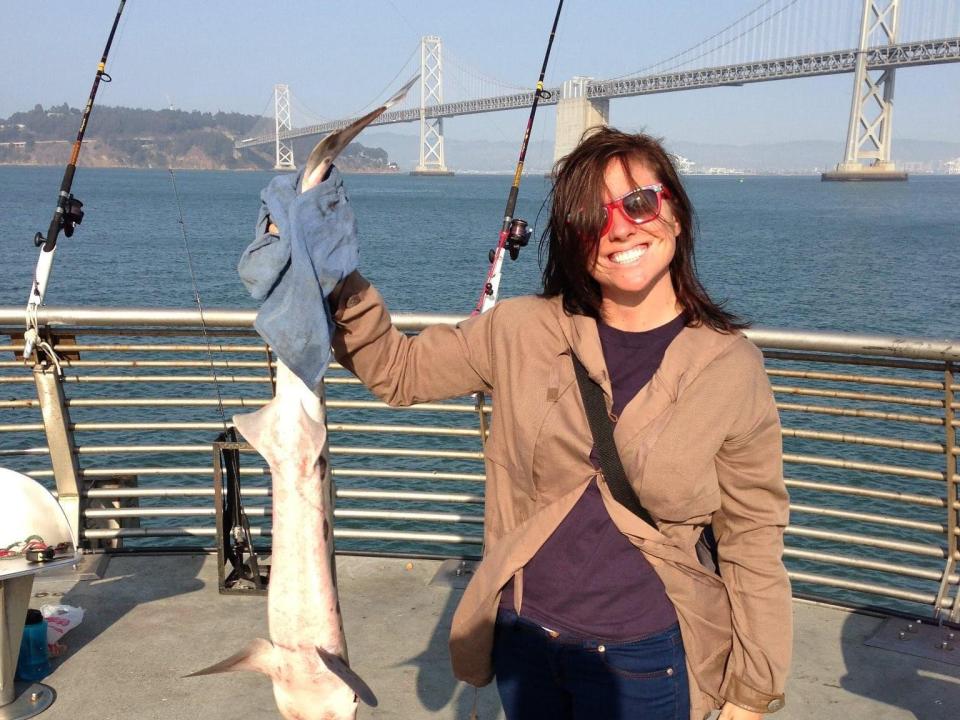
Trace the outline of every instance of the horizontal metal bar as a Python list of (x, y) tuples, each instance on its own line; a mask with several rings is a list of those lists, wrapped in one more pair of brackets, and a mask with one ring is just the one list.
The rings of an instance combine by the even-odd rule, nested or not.
[(211, 375), (117, 375), (85, 375), (81, 376), (64, 374), (62, 381), (73, 384), (95, 384), (158, 383), (212, 383), (216, 382), (229, 383), (271, 383), (271, 378), (266, 375), (259, 376)]
[[(407, 425), (330, 423), (327, 428), (329, 432), (387, 433), (425, 435), (480, 437), (480, 428), (454, 428), (435, 426)], [(80, 422), (71, 424), (70, 429), (80, 432), (97, 431), (121, 431), (126, 430), (149, 431), (196, 430), (220, 430), (224, 427), (222, 422)], [(39, 432), (44, 430), (43, 423), (25, 423), (21, 424), (0, 424), (0, 432)], [(228, 422), (228, 427), (234, 425)]]
[(212, 342), (208, 344), (185, 344), (181, 343), (171, 344), (100, 344), (79, 342), (74, 345), (63, 346), (55, 344), (55, 349), (59, 350), (85, 353), (92, 352), (160, 352), (174, 352), (178, 353), (191, 352), (207, 354), (221, 352), (254, 353), (264, 357), (268, 346), (262, 341), (258, 343), (236, 344), (227, 344), (220, 342)]
[(947, 533), (947, 527), (943, 524), (925, 522), (875, 514), (841, 510), (791, 503), (790, 508), (791, 513), (795, 512), (857, 521), (861, 522), (913, 529), (942, 535)]
[(439, 435), (473, 437), (480, 437), (481, 433), (479, 426), (472, 428), (448, 428), (436, 426), (402, 425), (379, 424), (375, 425), (339, 423), (328, 423), (328, 432), (388, 433), (422, 435)]
[[(812, 562), (879, 571), (907, 577), (914, 577), (939, 582), (943, 576), (943, 569), (929, 569), (862, 558), (793, 548), (785, 548), (783, 556)], [(960, 575), (952, 575), (950, 581), (954, 583), (960, 581)]]
[[(442, 502), (476, 504), (483, 504), (485, 499), (482, 495), (463, 493), (443, 493), (373, 490), (353, 490), (337, 489), (336, 498), (429, 502)], [(109, 499), (140, 498), (181, 498), (185, 497), (204, 498), (213, 498), (215, 494), (213, 487), (187, 488), (92, 488), (85, 493), (88, 498)], [(242, 497), (272, 497), (271, 488), (254, 488), (244, 487), (241, 491)]]
[(482, 515), (476, 515), (457, 513), (446, 513), (415, 511), (403, 511), (336, 509), (334, 513), (336, 518), (353, 519), (402, 520), (404, 521), (411, 520), (423, 522), (453, 522), (483, 525), (484, 520)]
[(904, 414), (862, 409), (830, 407), (826, 406), (805, 404), (777, 402), (776, 406), (780, 411), (809, 413), (890, 421), (916, 423), (921, 424), (943, 426), (944, 422), (943, 416)]
[(932, 480), (943, 482), (945, 478), (944, 472), (923, 470), (886, 464), (870, 463), (802, 454), (784, 453), (783, 458), (784, 463), (790, 463), (838, 468), (871, 472)]
[(459, 473), (427, 471), (392, 470), (341, 468), (333, 468), (332, 473), (334, 477), (387, 478), (408, 479), (446, 480), (476, 482), (483, 483), (486, 479), (484, 473)]
[[(211, 364), (215, 368), (267, 368), (267, 361), (213, 360), (205, 360), (201, 359), (193, 360), (71, 360), (63, 357), (60, 361), (61, 367), (72, 368), (210, 368)], [(0, 367), (24, 367), (24, 363), (20, 361), (0, 361)], [(61, 352), (78, 352), (76, 346), (71, 345), (59, 347)], [(265, 355), (262, 347), (258, 349), (261, 355)], [(270, 367), (276, 367), (276, 361), (270, 363)]]
[(947, 553), (943, 547), (887, 539), (864, 535), (857, 535), (817, 529), (802, 526), (790, 525), (785, 530), (785, 534), (843, 543), (881, 548), (930, 557), (946, 559)]
[(803, 352), (795, 352), (772, 349), (765, 349), (763, 353), (764, 357), (769, 360), (792, 362), (817, 363), (836, 365), (850, 365), (915, 370), (940, 373), (944, 371), (946, 363), (935, 360), (912, 360), (878, 356), (872, 357), (821, 353), (813, 351)]
[(26, 456), (45, 455), (49, 455), (49, 449), (45, 446), (40, 446), (38, 447), (4, 449), (0, 450), (0, 457)]
[(346, 499), (396, 500), (424, 502), (443, 502), (473, 504), (485, 504), (484, 496), (475, 494), (457, 493), (438, 493), (370, 490), (336, 490), (336, 497)]
[[(483, 516), (454, 513), (446, 513), (414, 511), (342, 509), (335, 509), (334, 514), (336, 518), (429, 522), (459, 522), (475, 524), (483, 524)], [(211, 517), (215, 515), (215, 507), (204, 507), (123, 508), (85, 509), (82, 515), (89, 519), (159, 518), (170, 517)], [(250, 517), (269, 517), (272, 513), (272, 506), (246, 506), (243, 511)]]
[[(66, 405), (71, 408), (76, 407), (217, 407), (220, 402), (215, 398), (176, 397), (178, 398), (75, 398), (66, 400)], [(394, 408), (385, 403), (377, 401), (331, 400), (326, 401), (326, 407), (333, 409), (368, 409), (398, 411), (444, 412), (477, 413), (475, 404), (451, 402), (445, 403), (424, 403), (402, 408)], [(242, 398), (223, 398), (222, 403), (224, 407), (245, 407), (258, 408), (266, 405), (269, 399), (265, 398), (248, 399)], [(38, 401), (34, 399), (17, 402), (26, 403), (23, 407), (39, 406)], [(0, 408), (4, 406), (0, 401)]]
[(348, 529), (341, 529), (334, 532), (336, 537), (343, 538), (416, 542), (467, 544), (483, 545), (483, 535), (469, 535), (409, 532), (379, 531), (372, 531)]
[[(212, 478), (212, 468), (208, 466), (172, 466), (166, 467), (144, 466), (134, 467), (92, 468), (81, 469), (81, 476), (86, 478), (107, 477), (115, 477), (119, 475), (156, 476), (176, 476), (185, 475)], [(334, 468), (331, 473), (335, 477), (381, 477), (415, 479), (469, 481), (484, 482), (484, 474), (415, 471), (357, 469), (340, 469)], [(269, 476), (268, 467), (240, 467), (240, 476)], [(53, 477), (53, 471), (49, 470), (27, 471), (28, 476), (36, 478)]]
[[(205, 309), (202, 314), (195, 309), (56, 307), (40, 307), (36, 312), (38, 324), (65, 331), (85, 330), (91, 328), (110, 328), (118, 326), (126, 328), (169, 328), (186, 329), (217, 328), (246, 329), (251, 332), (258, 310)], [(402, 330), (419, 330), (428, 325), (439, 324), (456, 324), (469, 316), (419, 313), (397, 313), (391, 315), (392, 324)], [(26, 320), (24, 308), (0, 307), (0, 325), (12, 326), (21, 332)]]
[[(121, 475), (156, 476), (180, 475), (199, 476), (212, 478), (213, 473), (212, 468), (207, 466), (193, 467), (159, 467), (148, 466), (144, 467), (81, 468), (80, 475), (85, 478), (107, 477), (111, 478)], [(240, 476), (264, 476), (270, 473), (264, 468), (240, 468)], [(27, 471), (26, 475), (35, 478), (53, 477), (53, 471)]]
[[(385, 531), (371, 531), (348, 529), (334, 529), (334, 538), (343, 538), (416, 542), (444, 544), (483, 544), (483, 536), (475, 536), (455, 534)], [(83, 532), (83, 536), (88, 539), (140, 538), (149, 537), (216, 537), (216, 529), (211, 527), (182, 527), (172, 528), (150, 527), (148, 528), (126, 528), (88, 529)], [(250, 527), (251, 536), (269, 536), (273, 534), (269, 528)]]
[(923, 338), (901, 338), (894, 336), (880, 336), (812, 331), (808, 332), (756, 327), (748, 329), (744, 334), (760, 348), (803, 350), (872, 356), (890, 356), (902, 358), (954, 361), (960, 360), (960, 342), (947, 340), (943, 341)]
[(945, 386), (944, 382), (913, 380), (854, 374), (832, 373), (809, 371), (778, 369), (767, 369), (768, 376), (797, 378), (802, 379), (822, 380), (863, 384), (875, 384), (899, 387), (929, 389), (943, 392)]
[[(808, 573), (787, 572), (791, 582), (801, 582), (845, 589), (894, 598), (927, 605), (933, 605), (936, 600), (936, 594), (922, 593), (894, 588), (894, 587), (841, 579), (834, 577)], [(947, 600), (943, 606), (948, 608), (953, 605)]]
[(803, 396), (853, 400), (867, 402), (910, 405), (922, 407), (935, 407), (939, 409), (944, 407), (944, 401), (919, 398), (913, 398), (891, 395), (834, 390), (826, 390), (793, 386), (771, 385), (775, 394), (799, 395)]
[(939, 508), (946, 508), (946, 497), (934, 497), (890, 491), (874, 490), (866, 488), (829, 483), (825, 483), (789, 478), (785, 478), (785, 483), (788, 488), (801, 488), (824, 492), (838, 493), (871, 498), (894, 501), (900, 503), (913, 504)]
[[(746, 331), (747, 338), (763, 349), (803, 350), (843, 354), (952, 361), (960, 361), (960, 342), (948, 340), (805, 331), (754, 327)], [(251, 331), (257, 310), (205, 309), (202, 315), (197, 309), (55, 307), (48, 306), (37, 309), (37, 320), (40, 325), (53, 327), (62, 331), (100, 327), (124, 326), (131, 328), (161, 327), (166, 328), (235, 328)], [(392, 315), (392, 324), (404, 331), (415, 331), (432, 324), (455, 324), (466, 319), (467, 315), (450, 315), (427, 313), (399, 313)], [(24, 307), (0, 307), (0, 326), (7, 326), (19, 333), (26, 321)]]
[[(437, 458), (477, 460), (483, 460), (484, 456), (482, 452), (449, 450), (422, 450), (418, 449), (341, 446), (332, 445), (329, 450), (331, 455), (352, 455)], [(212, 444), (134, 445), (117, 445), (77, 446), (77, 452), (81, 455), (125, 454), (160, 453), (211, 453)], [(30, 452), (42, 450), (39, 448), (32, 448)]]
[(880, 437), (800, 429), (782, 428), (783, 437), (824, 441), (882, 447), (903, 450), (937, 454), (941, 455), (945, 453), (945, 448), (944, 444), (904, 440), (898, 440)]

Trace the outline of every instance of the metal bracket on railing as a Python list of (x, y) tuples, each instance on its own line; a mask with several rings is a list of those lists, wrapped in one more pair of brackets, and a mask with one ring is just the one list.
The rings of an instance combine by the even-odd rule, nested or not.
[[(32, 367), (50, 458), (58, 493), (58, 499), (76, 536), (82, 540), (82, 528), (80, 500), (83, 489), (82, 472), (79, 464), (72, 424), (68, 409), (63, 380), (59, 366), (55, 369), (44, 363), (38, 362)], [(62, 344), (76, 344), (72, 336), (61, 339), (51, 334), (43, 340), (54, 348)], [(63, 359), (75, 359), (80, 356), (75, 352), (62, 354)]]
[(214, 490), (218, 557), (218, 579), (219, 591), (224, 594), (231, 593), (265, 594), (269, 578), (269, 568), (260, 558), (255, 547), (248, 519), (242, 504), (239, 466), (240, 451), (253, 449), (248, 444), (239, 441), (235, 429), (230, 428), (213, 443)]
[[(953, 585), (954, 590), (952, 600), (950, 596), (951, 578), (960, 566), (957, 559), (960, 554), (960, 460), (957, 453), (957, 429), (955, 425), (957, 414), (955, 410), (956, 396), (955, 390), (956, 376), (953, 363), (948, 361), (945, 363), (944, 382), (945, 464), (947, 520), (947, 559), (943, 577), (937, 597), (937, 615), (955, 623), (960, 623), (960, 584)], [(952, 604), (948, 612), (944, 606)]]

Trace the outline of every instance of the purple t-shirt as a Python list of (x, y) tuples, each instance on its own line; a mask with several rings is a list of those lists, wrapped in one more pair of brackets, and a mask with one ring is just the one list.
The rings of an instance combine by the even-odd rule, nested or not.
[[(578, 502), (525, 567), (521, 616), (552, 629), (614, 642), (636, 639), (664, 630), (677, 622), (676, 614), (660, 579), (642, 553), (617, 529), (606, 510), (596, 483), (592, 481)], [(598, 322), (600, 340), (613, 391), (613, 413), (619, 417), (626, 406), (655, 373), (669, 344), (684, 327), (685, 317), (681, 315), (665, 325), (643, 332), (621, 331)], [(513, 582), (511, 578), (501, 596), (501, 607), (513, 609)], [(596, 453), (591, 451), (594, 467), (600, 468)]]

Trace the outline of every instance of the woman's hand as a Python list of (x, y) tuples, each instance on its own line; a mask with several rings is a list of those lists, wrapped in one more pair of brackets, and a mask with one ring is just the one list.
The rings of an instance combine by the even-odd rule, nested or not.
[(762, 720), (763, 714), (751, 711), (729, 702), (726, 702), (722, 707), (720, 714), (717, 720)]

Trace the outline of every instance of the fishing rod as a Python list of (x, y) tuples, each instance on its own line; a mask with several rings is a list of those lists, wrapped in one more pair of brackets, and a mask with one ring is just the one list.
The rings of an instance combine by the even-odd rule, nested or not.
[(559, 0), (542, 65), (515, 172), (512, 186), (509, 193), (497, 246), (489, 251), (489, 267), (485, 283), (473, 314), (479, 314), (487, 311), (496, 303), (502, 272), (502, 266), (505, 252), (509, 254), (512, 261), (517, 259), (520, 249), (528, 244), (532, 232), (524, 220), (512, 217), (516, 206), (521, 176), (534, 120), (540, 98), (550, 98), (550, 93), (544, 90), (544, 78), (564, 0)]
[(81, 120), (80, 126), (61, 184), (55, 209), (45, 238), (39, 231), (34, 238), (34, 245), (42, 248), (35, 272), (26, 310), (27, 317), (23, 358), (28, 359), (38, 341), (38, 332), (37, 312), (43, 301), (52, 266), (54, 253), (60, 232), (69, 238), (73, 235), (77, 225), (81, 224), (84, 214), (82, 209), (83, 203), (72, 195), (71, 190), (81, 147), (100, 82), (109, 83), (113, 79), (105, 71), (107, 58), (116, 33), (126, 0), (121, 0), (103, 52)]

